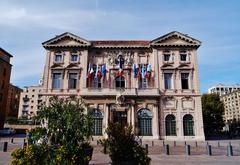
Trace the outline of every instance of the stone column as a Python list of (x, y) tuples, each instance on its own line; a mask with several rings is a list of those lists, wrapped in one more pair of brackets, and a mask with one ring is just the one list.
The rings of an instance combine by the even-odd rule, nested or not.
[(155, 139), (159, 139), (159, 123), (158, 119), (159, 121), (158, 116), (159, 116), (158, 111), (158, 106), (159, 105), (155, 104), (153, 106), (153, 122), (152, 120), (153, 125), (152, 130), (154, 140)]
[(106, 104), (104, 105), (105, 109), (104, 107), (105, 111), (104, 118), (104, 122), (103, 129), (104, 127), (103, 132), (103, 136), (106, 137), (107, 137), (107, 133), (106, 135), (105, 131), (108, 126), (109, 114), (109, 104)]
[(134, 133), (135, 131), (135, 110), (134, 105), (131, 105), (131, 122), (133, 130)]

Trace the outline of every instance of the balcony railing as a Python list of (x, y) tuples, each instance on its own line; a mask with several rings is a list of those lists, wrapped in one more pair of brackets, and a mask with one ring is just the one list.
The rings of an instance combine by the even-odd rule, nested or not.
[(117, 96), (115, 95), (119, 94), (127, 96), (138, 96), (136, 95), (143, 96), (159, 96), (159, 89), (155, 88), (146, 88), (142, 89), (134, 88), (83, 88), (83, 89), (81, 93), (80, 91), (81, 95), (88, 96)]

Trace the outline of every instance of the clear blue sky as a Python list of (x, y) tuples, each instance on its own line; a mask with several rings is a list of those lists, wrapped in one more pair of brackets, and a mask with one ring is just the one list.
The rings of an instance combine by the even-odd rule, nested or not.
[(45, 53), (41, 43), (53, 37), (58, 34), (68, 31), (87, 39), (153, 39), (172, 31), (180, 31), (202, 41), (202, 45), (198, 50), (199, 60), (201, 91), (206, 92), (209, 87), (218, 83), (231, 84), (240, 83), (240, 14), (240, 0), (201, 0), (197, 1), (189, 0), (168, 0), (164, 1), (158, 0), (120, 0), (118, 1), (112, 0), (30, 0), (0, 0), (0, 46), (14, 55), (12, 62), (13, 66), (11, 80), (12, 83), (21, 87), (31, 85), (36, 85), (43, 71), (45, 60)]

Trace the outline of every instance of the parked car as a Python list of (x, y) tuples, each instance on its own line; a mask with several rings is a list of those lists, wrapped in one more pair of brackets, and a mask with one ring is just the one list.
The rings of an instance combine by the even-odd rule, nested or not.
[(17, 132), (13, 129), (9, 128), (5, 128), (2, 130), (0, 130), (0, 134), (1, 136), (8, 135), (13, 135)]

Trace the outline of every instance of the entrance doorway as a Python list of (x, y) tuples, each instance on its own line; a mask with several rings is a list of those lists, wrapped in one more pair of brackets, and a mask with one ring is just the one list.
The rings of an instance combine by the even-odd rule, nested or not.
[(113, 121), (114, 123), (118, 122), (121, 126), (122, 128), (126, 126), (127, 122), (127, 112), (125, 111), (114, 111), (113, 114)]

